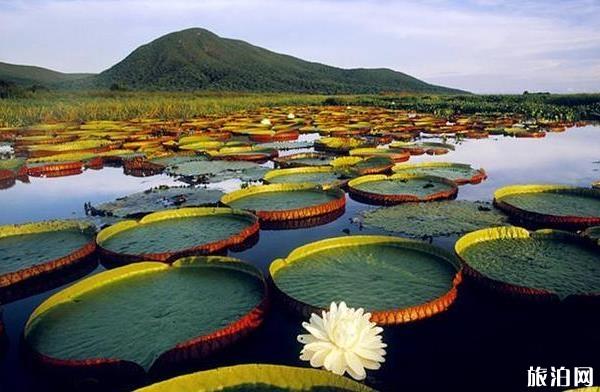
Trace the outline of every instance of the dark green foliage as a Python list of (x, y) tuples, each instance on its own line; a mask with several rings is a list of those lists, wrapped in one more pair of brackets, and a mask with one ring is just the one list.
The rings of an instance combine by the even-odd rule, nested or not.
[(126, 91), (126, 89), (117, 83), (113, 83), (109, 88), (110, 91)]
[(307, 62), (291, 56), (275, 53), (238, 40), (222, 38), (204, 29), (194, 28), (166, 35), (138, 48), (122, 61), (94, 78), (93, 82), (96, 87), (106, 88), (114, 84), (136, 90), (181, 90), (253, 91), (270, 92), (280, 91), (297, 92), (340, 93), (372, 93), (389, 91), (400, 92), (461, 93), (461, 91), (428, 84), (405, 74), (387, 69), (341, 69), (317, 63)]
[(20, 87), (33, 87), (37, 90), (54, 86), (62, 82), (72, 81), (89, 77), (92, 74), (80, 74), (82, 73), (73, 74), (63, 73), (40, 67), (32, 66), (11, 64), (0, 62), (0, 80), (11, 83)]
[(13, 83), (8, 81), (2, 80), (0, 80), (0, 99), (4, 99), (13, 98), (20, 96), (21, 92), (19, 88)]
[(396, 95), (351, 97), (331, 97), (326, 99), (324, 104), (331, 105), (357, 105), (376, 106), (436, 114), (441, 116), (450, 117), (455, 114), (464, 114), (468, 115), (479, 114), (509, 115), (514, 114), (523, 116), (528, 119), (565, 120), (569, 121), (590, 120), (600, 120), (600, 94), (561, 94), (555, 95), (544, 93), (529, 93), (520, 95), (434, 95), (424, 95), (400, 96)]

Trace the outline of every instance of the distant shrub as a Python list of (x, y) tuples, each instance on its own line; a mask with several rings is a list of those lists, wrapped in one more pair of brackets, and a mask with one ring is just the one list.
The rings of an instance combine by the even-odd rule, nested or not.
[(127, 88), (124, 87), (117, 83), (112, 83), (109, 88), (111, 92), (112, 91), (127, 91)]
[(21, 95), (21, 91), (14, 83), (2, 80), (0, 80), (0, 99), (16, 98), (17, 97)]

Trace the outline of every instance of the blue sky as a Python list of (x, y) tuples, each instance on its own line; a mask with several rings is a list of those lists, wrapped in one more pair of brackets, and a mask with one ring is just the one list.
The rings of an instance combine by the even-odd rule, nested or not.
[(523, 90), (561, 92), (600, 92), (600, 0), (549, 1), (519, 0), (421, 1), (362, 0), (247, 0), (167, 0), (0, 0), (0, 61), (38, 65), (66, 72), (99, 72), (119, 61), (138, 46), (170, 32), (190, 27), (204, 27), (224, 37), (242, 39), (259, 46), (305, 59), (342, 67), (385, 67), (404, 72), (430, 82), (485, 93), (519, 93)]

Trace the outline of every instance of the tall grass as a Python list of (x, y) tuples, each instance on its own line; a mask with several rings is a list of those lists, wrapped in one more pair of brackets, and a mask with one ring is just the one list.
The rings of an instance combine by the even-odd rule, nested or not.
[(47, 122), (74, 122), (94, 120), (127, 120), (137, 118), (155, 118), (165, 120), (183, 120), (206, 115), (221, 115), (237, 111), (269, 106), (304, 105), (322, 104), (326, 97), (321, 95), (287, 94), (269, 94), (197, 93), (170, 93), (154, 92), (150, 93), (130, 92), (97, 92), (61, 93), (45, 92), (32, 97), (0, 100), (0, 127), (15, 127)]
[(501, 95), (408, 95), (404, 94), (327, 96), (323, 95), (262, 93), (195, 93), (173, 92), (126, 92), (89, 91), (85, 92), (39, 92), (22, 98), (0, 99), (0, 127), (17, 127), (46, 122), (76, 122), (94, 120), (126, 120), (138, 118), (154, 118), (164, 120), (183, 120), (206, 115), (222, 115), (238, 111), (255, 109), (261, 107), (296, 105), (364, 105), (431, 113), (449, 117), (456, 114), (516, 114), (530, 119), (575, 120), (600, 120), (600, 94), (551, 95), (547, 94)]

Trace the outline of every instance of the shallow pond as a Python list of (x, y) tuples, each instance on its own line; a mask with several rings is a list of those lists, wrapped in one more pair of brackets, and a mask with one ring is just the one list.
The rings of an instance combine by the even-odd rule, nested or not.
[[(594, 366), (598, 369), (598, 352), (600, 340), (593, 314), (589, 310), (563, 307), (522, 307), (502, 303), (468, 287), (461, 287), (458, 299), (448, 312), (420, 322), (385, 329), (384, 340), (389, 345), (386, 362), (380, 370), (368, 372), (367, 383), (382, 391), (393, 391), (400, 385), (406, 390), (458, 390), (466, 386), (470, 388), (516, 390), (525, 389), (527, 372), (530, 366)], [(444, 156), (412, 156), (409, 162), (442, 161), (466, 163), (486, 170), (489, 179), (477, 185), (464, 185), (459, 188), (458, 199), (490, 201), (494, 190), (505, 185), (523, 183), (559, 183), (586, 186), (600, 179), (600, 126), (589, 126), (560, 133), (550, 133), (543, 139), (519, 139), (499, 136), (481, 140), (466, 140)], [(53, 218), (84, 217), (84, 202), (96, 204), (159, 185), (178, 184), (172, 178), (162, 175), (141, 178), (125, 176), (120, 168), (106, 168), (99, 171), (86, 170), (82, 175), (58, 178), (32, 178), (29, 184), (18, 183), (11, 188), (0, 191), (0, 224), (16, 223)], [(308, 366), (298, 359), (300, 347), (296, 340), (302, 320), (274, 306), (263, 328), (244, 342), (206, 362), (203, 368), (253, 362), (277, 363), (300, 366)], [(261, 230), (258, 244), (247, 250), (229, 255), (247, 260), (265, 271), (273, 259), (286, 256), (296, 247), (324, 238), (352, 234), (379, 233), (350, 222), (359, 212), (375, 208), (348, 199), (345, 214), (334, 221), (319, 227), (281, 231)], [(19, 346), (24, 324), (33, 310), (59, 288), (5, 305), (3, 316), (9, 339), (8, 349), (0, 358), (0, 391), (47, 391), (47, 384), (35, 376), (24, 364)], [(451, 251), (456, 237), (433, 238), (434, 243)]]

